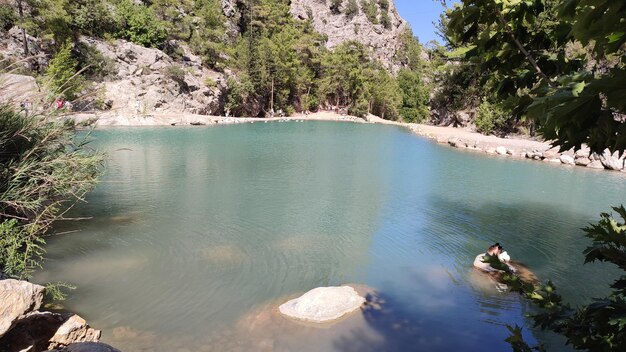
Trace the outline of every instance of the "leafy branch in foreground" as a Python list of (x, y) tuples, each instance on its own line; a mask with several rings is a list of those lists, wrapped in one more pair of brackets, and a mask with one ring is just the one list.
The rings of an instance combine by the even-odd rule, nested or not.
[[(567, 343), (580, 350), (601, 351), (621, 351), (626, 350), (626, 208), (621, 206), (612, 208), (621, 218), (621, 222), (614, 218), (611, 214), (603, 213), (599, 222), (583, 229), (586, 233), (586, 237), (592, 239), (592, 245), (585, 250), (585, 263), (598, 261), (612, 263), (625, 272), (611, 284), (612, 291), (606, 298), (598, 299), (593, 299), (591, 303), (574, 309), (569, 304), (563, 303), (562, 298), (557, 292), (555, 287), (551, 282), (541, 285), (537, 285), (523, 281), (506, 266), (501, 263), (495, 257), (487, 259), (491, 265), (505, 272), (502, 277), (502, 281), (510, 286), (511, 290), (518, 292), (536, 304), (541, 308), (541, 312), (531, 316), (536, 326), (553, 331), (566, 337)], [(513, 335), (507, 340), (513, 345), (514, 351), (525, 351), (529, 348), (521, 338), (521, 329), (508, 327)]]
[(103, 156), (87, 148), (87, 137), (78, 139), (73, 124), (57, 120), (51, 112), (28, 116), (18, 112), (9, 104), (0, 104), (0, 270), (11, 277), (28, 278), (34, 268), (38, 267), (42, 258), (44, 241), (42, 237), (49, 231), (53, 222), (63, 218), (66, 211), (78, 201), (82, 201), (85, 194), (94, 187), (101, 172)]

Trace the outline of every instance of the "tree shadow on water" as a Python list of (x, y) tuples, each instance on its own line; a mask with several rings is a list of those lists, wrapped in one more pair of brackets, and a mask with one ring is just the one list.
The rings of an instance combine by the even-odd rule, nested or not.
[(420, 351), (464, 351), (483, 350), (468, 348), (467, 337), (470, 341), (469, 346), (474, 344), (473, 337), (462, 332), (449, 334), (444, 332), (446, 330), (442, 323), (427, 317), (419, 317), (398, 300), (390, 294), (377, 292), (366, 296), (367, 302), (362, 312), (367, 325), (364, 327), (352, 329), (333, 343), (336, 350), (346, 352), (371, 352)]

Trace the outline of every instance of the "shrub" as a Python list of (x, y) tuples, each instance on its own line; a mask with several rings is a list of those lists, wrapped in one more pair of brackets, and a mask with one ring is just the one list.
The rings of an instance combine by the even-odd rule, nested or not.
[(361, 0), (361, 6), (362, 10), (365, 14), (369, 21), (373, 24), (377, 24), (379, 23), (378, 18), (378, 8), (377, 4), (375, 0)]
[(11, 6), (3, 6), (1, 7), (0, 8), (0, 31), (7, 31), (14, 26), (17, 20), (17, 18), (14, 11)]
[(186, 71), (181, 67), (177, 65), (171, 65), (166, 68), (166, 73), (169, 78), (177, 83), (181, 89), (186, 89), (187, 85), (185, 81)]
[(337, 14), (341, 13), (340, 7), (341, 7), (343, 0), (331, 0), (330, 4), (330, 8), (332, 12), (332, 13)]
[(490, 134), (504, 127), (508, 119), (508, 114), (500, 105), (490, 103), (485, 98), (478, 108), (476, 114), (475, 123), (478, 132), (485, 134)]
[(91, 80), (100, 81), (116, 72), (115, 63), (112, 59), (106, 57), (95, 47), (85, 43), (80, 42), (75, 45), (75, 51), (77, 54), (78, 68), (84, 69), (83, 74)]
[(387, 0), (378, 0), (379, 5), (380, 7), (383, 12), (387, 12), (389, 9), (389, 1)]
[(380, 18), (380, 22), (383, 26), (384, 28), (389, 29), (391, 28), (391, 20), (387, 12), (382, 12)]
[(74, 100), (84, 87), (84, 81), (82, 77), (77, 74), (78, 61), (72, 55), (72, 47), (70, 42), (65, 42), (50, 62), (45, 74), (46, 78), (46, 83), (54, 98), (61, 97), (70, 100)]
[(14, 277), (29, 277), (31, 270), (39, 265), (43, 251), (41, 247), (43, 240), (41, 236), (47, 232), (54, 221), (62, 217), (64, 211), (83, 199), (84, 194), (95, 185), (101, 172), (102, 156), (92, 151), (88, 151), (86, 140), (76, 140), (73, 124), (61, 122), (48, 116), (25, 116), (17, 112), (10, 105), (0, 103), (0, 269)]
[(101, 37), (106, 33), (113, 32), (115, 31), (115, 21), (111, 15), (106, 2), (95, 0), (74, 0), (67, 10), (71, 19), (72, 26), (74, 30), (88, 36)]
[(117, 24), (118, 28), (117, 37), (128, 40), (142, 46), (160, 48), (163, 46), (167, 37), (166, 29), (167, 27), (165, 23), (157, 19), (154, 13), (149, 7), (142, 5), (138, 5), (128, 0), (123, 0), (117, 5), (116, 16)]
[(359, 13), (359, 8), (356, 0), (348, 0), (345, 11), (346, 16), (351, 17), (353, 17)]

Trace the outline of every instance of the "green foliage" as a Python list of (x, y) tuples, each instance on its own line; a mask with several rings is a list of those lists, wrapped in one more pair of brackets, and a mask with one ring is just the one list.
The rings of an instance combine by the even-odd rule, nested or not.
[(10, 277), (23, 278), (29, 277), (32, 269), (39, 267), (42, 260), (43, 250), (42, 246), (45, 242), (38, 235), (36, 226), (21, 226), (16, 219), (9, 219), (0, 223), (0, 273), (4, 273)]
[(1, 7), (0, 8), (0, 32), (5, 31), (7, 31), (14, 26), (17, 21), (17, 17), (15, 13), (15, 12), (11, 6), (3, 6)]
[(160, 48), (162, 47), (167, 37), (166, 23), (157, 19), (152, 9), (144, 5), (138, 5), (130, 0), (122, 0), (117, 4), (116, 13), (116, 19), (118, 30), (117, 35), (119, 38), (126, 39), (142, 46)]
[(389, 0), (378, 0), (378, 3), (380, 7), (383, 12), (387, 12), (389, 9)]
[(359, 14), (359, 7), (357, 1), (358, 0), (348, 0), (345, 11), (345, 15), (351, 18)]
[(111, 14), (106, 1), (96, 0), (64, 0), (62, 5), (69, 15), (70, 21), (70, 26), (73, 32), (95, 37), (101, 37), (106, 33), (111, 33), (115, 31), (115, 22)]
[(343, 0), (330, 0), (330, 6), (329, 6), (331, 10), (334, 14), (338, 14), (341, 13), (341, 6), (343, 2)]
[(497, 104), (490, 103), (487, 99), (484, 99), (477, 109), (476, 113), (475, 124), (478, 132), (485, 134), (490, 134), (503, 129), (506, 125), (510, 115), (503, 107)]
[[(261, 0), (255, 4), (251, 12), (254, 16), (242, 38), (238, 42), (233, 54), (232, 66), (236, 69), (236, 78), (233, 79), (232, 92), (242, 91), (249, 94), (230, 94), (229, 97), (244, 97), (250, 106), (249, 113), (256, 115), (261, 111), (269, 112), (273, 108), (286, 110), (290, 105), (302, 111), (304, 95), (316, 94), (317, 87), (315, 80), (320, 70), (320, 57), (324, 49), (324, 38), (314, 31), (309, 21), (298, 21), (291, 16), (289, 2), (282, 0), (277, 1)], [(236, 114), (245, 112), (239, 108), (233, 109), (234, 105), (245, 105), (242, 101), (237, 104), (229, 98), (232, 112)], [(252, 84), (252, 89), (248, 90), (248, 84)], [(243, 87), (237, 86), (244, 83)]]
[[(592, 245), (584, 251), (586, 263), (598, 261), (612, 263), (625, 272), (613, 282), (611, 294), (607, 298), (595, 299), (590, 303), (576, 309), (563, 302), (561, 297), (552, 283), (541, 285), (536, 285), (524, 282), (508, 270), (507, 265), (501, 265), (497, 259), (489, 258), (491, 265), (496, 267), (506, 272), (503, 279), (513, 290), (517, 291), (544, 310), (532, 316), (536, 326), (559, 333), (567, 338), (567, 343), (572, 345), (576, 349), (594, 351), (620, 351), (626, 349), (626, 208), (622, 206), (612, 208), (622, 219), (617, 221), (611, 214), (605, 213), (601, 214), (601, 220), (596, 224), (592, 224), (584, 229), (586, 236), (592, 240)], [(515, 330), (508, 341), (520, 346), (527, 346)]]
[(169, 66), (166, 68), (166, 72), (169, 78), (177, 82), (184, 82), (186, 72), (183, 68), (178, 65), (173, 65)]
[(382, 24), (384, 28), (389, 29), (390, 29), (392, 25), (391, 20), (387, 12), (382, 12), (380, 16), (380, 23)]
[(429, 90), (423, 82), (422, 79), (422, 74), (418, 71), (403, 69), (398, 74), (398, 79), (399, 88), (402, 93), (402, 101), (400, 113), (404, 121), (411, 122), (422, 122), (428, 119), (429, 115)]
[(63, 45), (50, 62), (46, 72), (46, 82), (53, 97), (61, 97), (70, 100), (74, 100), (84, 87), (84, 79), (77, 73), (78, 61), (72, 55), (72, 45), (68, 42)]
[(239, 116), (246, 115), (248, 106), (254, 98), (254, 86), (247, 75), (243, 75), (237, 79), (233, 77), (229, 77), (227, 80), (226, 98), (225, 109), (228, 113), (234, 116)]
[[(626, 90), (619, 88), (626, 86), (625, 33), (622, 26), (626, 18), (626, 0), (609, 1), (575, 0), (568, 1), (542, 0), (505, 2), (493, 1), (463, 1), (463, 5), (456, 7), (448, 13), (449, 20), (445, 33), (453, 46), (460, 49), (461, 57), (478, 65), (495, 87), (499, 98), (507, 101), (518, 117), (527, 117), (536, 120), (541, 134), (563, 150), (574, 148), (579, 149), (585, 143), (593, 152), (601, 152), (607, 147), (613, 151), (626, 149), (626, 126), (622, 116), (626, 111)], [(578, 52), (566, 50), (578, 43), (586, 46), (588, 55), (583, 56)]]
[(422, 70), (422, 64), (421, 56), (422, 48), (416, 37), (413, 34), (412, 30), (407, 26), (402, 31), (400, 34), (400, 39), (401, 45), (400, 49), (394, 57), (395, 60), (400, 64), (407, 67), (411, 70)]
[(373, 24), (377, 24), (379, 23), (378, 18), (378, 10), (377, 1), (375, 0), (361, 0), (361, 8), (363, 12), (371, 23)]
[(83, 42), (78, 42), (75, 46), (74, 51), (77, 55), (78, 68), (82, 70), (82, 74), (89, 80), (100, 81), (111, 75), (115, 74), (115, 62), (111, 59), (104, 56), (96, 47)]
[(25, 116), (17, 112), (10, 105), (0, 104), (0, 268), (11, 276), (27, 278), (33, 269), (39, 266), (43, 252), (41, 247), (43, 243), (41, 236), (49, 230), (53, 222), (63, 217), (64, 212), (83, 197), (95, 184), (101, 171), (102, 156), (86, 149), (87, 145), (84, 140), (76, 140), (74, 126), (41, 116)]
[(222, 61), (221, 56), (226, 50), (225, 25), (226, 19), (222, 12), (220, 0), (200, 0), (188, 1), (158, 0), (152, 2), (151, 9), (153, 9), (157, 17), (167, 25), (167, 32), (169, 38), (188, 42), (194, 53), (201, 56), (205, 64), (213, 68), (221, 68)]
[(56, 301), (64, 301), (67, 297), (67, 293), (64, 291), (71, 290), (75, 290), (76, 286), (63, 282), (58, 282), (54, 283), (47, 283), (45, 287), (45, 296), (46, 294), (45, 300), (49, 302)]

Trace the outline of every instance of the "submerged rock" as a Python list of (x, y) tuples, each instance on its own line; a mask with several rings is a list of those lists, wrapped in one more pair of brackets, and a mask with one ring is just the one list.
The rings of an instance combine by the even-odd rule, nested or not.
[(332, 321), (337, 319), (360, 308), (366, 302), (365, 298), (359, 295), (355, 289), (349, 286), (342, 286), (340, 287), (320, 287), (309, 291), (300, 297), (289, 301), (281, 305), (279, 308), (280, 313), (291, 318), (310, 322), (321, 323)]
[(16, 323), (20, 319), (21, 319), (31, 312), (38, 309), (42, 303), (45, 289), (43, 286), (32, 284), (28, 282), (10, 279), (0, 280), (0, 338), (6, 334)]

